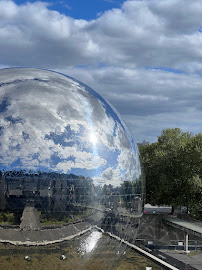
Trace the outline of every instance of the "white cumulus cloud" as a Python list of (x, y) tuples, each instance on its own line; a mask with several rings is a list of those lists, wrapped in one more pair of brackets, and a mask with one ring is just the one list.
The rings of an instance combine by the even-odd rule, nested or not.
[[(186, 0), (147, 0), (139, 1), (131, 0), (125, 1), (121, 7), (106, 11), (94, 20), (89, 21), (81, 19), (75, 19), (50, 9), (47, 3), (38, 1), (17, 5), (14, 1), (6, 0), (0, 0), (0, 68), (11, 66), (28, 66), (58, 70), (73, 76), (88, 84), (109, 100), (124, 117), (139, 141), (146, 139), (154, 141), (160, 130), (166, 126), (161, 121), (157, 121), (160, 117), (164, 118), (164, 122), (174, 127), (180, 123), (179, 115), (183, 114), (186, 119), (190, 119), (190, 110), (195, 112), (195, 118), (180, 125), (183, 129), (193, 131), (202, 131), (199, 127), (200, 119), (202, 96), (201, 92), (202, 50), (202, 9), (201, 0), (190, 1)], [(158, 122), (150, 134), (146, 132), (150, 117)], [(139, 124), (140, 118), (143, 124)], [(175, 114), (176, 118), (171, 117)]]

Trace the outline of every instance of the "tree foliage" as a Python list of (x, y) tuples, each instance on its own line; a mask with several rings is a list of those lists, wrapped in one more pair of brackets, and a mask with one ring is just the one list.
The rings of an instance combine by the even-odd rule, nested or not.
[(202, 177), (202, 135), (201, 133), (194, 135), (188, 132), (183, 132), (178, 128), (174, 129), (169, 129), (163, 130), (156, 143), (140, 147), (140, 152), (143, 160), (144, 170), (145, 168), (146, 181), (147, 201), (154, 205), (167, 204), (172, 205), (173, 209), (180, 206), (186, 206), (194, 216), (201, 216), (200, 210), (202, 209), (202, 185), (201, 181)]

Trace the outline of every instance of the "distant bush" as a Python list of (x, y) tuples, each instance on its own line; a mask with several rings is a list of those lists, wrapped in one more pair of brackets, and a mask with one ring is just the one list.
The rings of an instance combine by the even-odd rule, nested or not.
[(15, 221), (15, 217), (13, 213), (1, 211), (0, 214), (0, 224), (5, 224), (12, 225), (16, 223)]

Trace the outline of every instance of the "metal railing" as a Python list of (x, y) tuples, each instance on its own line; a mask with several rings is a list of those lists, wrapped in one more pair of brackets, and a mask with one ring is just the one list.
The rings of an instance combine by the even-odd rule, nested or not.
[[(170, 243), (164, 243), (157, 240), (141, 239), (136, 239), (135, 244), (139, 246), (148, 248), (152, 250), (156, 249), (173, 250), (184, 250), (185, 240), (170, 240)], [(188, 243), (188, 249), (193, 251), (202, 250), (202, 241), (200, 240), (189, 240)]]

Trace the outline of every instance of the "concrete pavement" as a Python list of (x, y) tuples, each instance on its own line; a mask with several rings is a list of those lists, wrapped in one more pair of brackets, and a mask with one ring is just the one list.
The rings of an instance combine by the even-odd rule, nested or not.
[[(191, 252), (188, 254), (182, 252), (174, 251), (161, 250), (162, 253), (178, 260), (186, 264), (189, 264), (192, 270), (196, 269), (198, 270), (202, 270), (202, 253), (201, 251)], [(182, 270), (184, 270), (183, 268)]]

